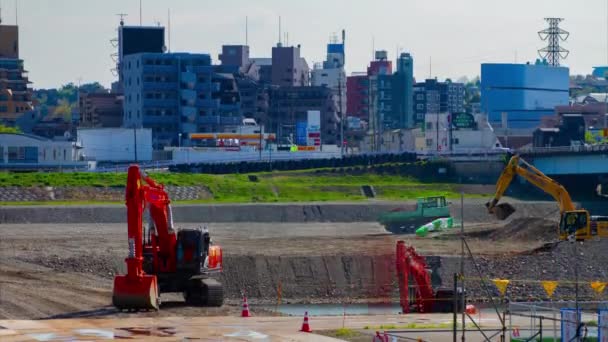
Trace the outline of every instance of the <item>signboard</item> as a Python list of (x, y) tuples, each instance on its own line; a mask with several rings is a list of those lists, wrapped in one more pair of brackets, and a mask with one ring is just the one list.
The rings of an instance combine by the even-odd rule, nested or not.
[(466, 113), (453, 113), (451, 119), (453, 127), (458, 128), (468, 129), (472, 129), (476, 127), (476, 123), (474, 119), (473, 115)]
[(307, 145), (307, 122), (297, 122), (296, 125), (296, 144), (299, 145)]
[(573, 341), (577, 334), (577, 322), (581, 322), (581, 310), (577, 311), (574, 309), (561, 309), (561, 341)]
[(608, 310), (599, 310), (598, 317), (598, 341), (601, 342), (608, 342)]
[(309, 110), (307, 113), (308, 122), (307, 120), (307, 128), (308, 140), (306, 145), (313, 146), (320, 146), (316, 142), (316, 138), (320, 138), (321, 122), (320, 115), (320, 111), (316, 110)]
[(307, 128), (308, 132), (316, 132), (320, 131), (321, 128), (320, 111), (316, 110), (310, 110), (308, 111), (307, 112)]

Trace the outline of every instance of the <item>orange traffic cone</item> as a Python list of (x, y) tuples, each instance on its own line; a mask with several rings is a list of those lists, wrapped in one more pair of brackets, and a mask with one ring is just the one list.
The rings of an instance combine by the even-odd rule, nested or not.
[(243, 303), (241, 317), (250, 317), (250, 313), (248, 304), (246, 296), (243, 296)]
[(312, 331), (309, 324), (308, 312), (305, 312), (303, 323), (300, 331), (303, 332), (311, 333)]

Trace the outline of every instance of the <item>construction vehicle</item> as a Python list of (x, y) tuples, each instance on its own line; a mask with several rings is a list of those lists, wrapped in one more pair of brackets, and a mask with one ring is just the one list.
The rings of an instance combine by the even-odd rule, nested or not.
[[(131, 165), (128, 170), (126, 189), (126, 197), (128, 232), (128, 257), (126, 258), (127, 274), (115, 276), (112, 301), (115, 307), (122, 310), (159, 310), (160, 294), (168, 292), (182, 292), (187, 304), (201, 306), (221, 306), (223, 302), (223, 288), (221, 283), (213, 277), (222, 271), (222, 248), (212, 244), (208, 229), (174, 229), (173, 218), (169, 197), (162, 184), (157, 183), (147, 175), (136, 165)], [(143, 224), (144, 212), (149, 220), (146, 228)]]
[(507, 203), (499, 204), (498, 203), (516, 175), (520, 176), (527, 181), (550, 195), (557, 201), (560, 211), (560, 219), (558, 227), (559, 240), (567, 240), (571, 237), (577, 240), (585, 240), (590, 238), (594, 235), (608, 236), (608, 222), (605, 217), (597, 216), (591, 216), (587, 210), (583, 209), (577, 209), (568, 192), (562, 185), (545, 175), (539, 170), (522, 159), (515, 154), (509, 161), (499, 178), (496, 184), (496, 192), (493, 199), (485, 204), (490, 214), (494, 215), (500, 220), (504, 220), (515, 212), (515, 208), (511, 205)]
[[(439, 288), (435, 291), (432, 285), (430, 273), (431, 269), (427, 265), (425, 258), (418, 254), (414, 248), (410, 246), (406, 246), (404, 241), (398, 241), (396, 247), (396, 267), (400, 297), (400, 304), (403, 313), (408, 313), (412, 310), (421, 313), (454, 312), (454, 290), (447, 288)], [(462, 311), (462, 292), (457, 292), (457, 310)]]
[(440, 218), (446, 218), (450, 216), (448, 204), (444, 196), (432, 196), (434, 197), (418, 198), (415, 210), (409, 210), (405, 208), (397, 208), (391, 211), (381, 214), (378, 220), (384, 226), (386, 230), (395, 234), (411, 234), (415, 233), (416, 229), (425, 224)]

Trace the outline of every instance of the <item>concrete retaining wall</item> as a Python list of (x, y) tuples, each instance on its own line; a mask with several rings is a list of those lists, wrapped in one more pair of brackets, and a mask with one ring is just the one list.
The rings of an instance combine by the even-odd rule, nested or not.
[[(190, 223), (223, 222), (375, 222), (380, 214), (398, 207), (414, 207), (412, 202), (397, 203), (385, 202), (363, 202), (359, 203), (280, 204), (186, 205), (174, 206), (174, 222)], [(0, 223), (121, 223), (126, 222), (126, 209), (123, 205), (103, 206), (8, 206), (0, 207)], [(517, 212), (511, 217), (558, 217), (558, 208), (555, 202), (514, 202)], [(486, 222), (490, 220), (481, 199), (472, 199), (465, 202), (465, 220), (472, 223), (481, 222)], [(459, 200), (453, 200), (450, 206), (453, 217), (460, 218), (460, 205)]]

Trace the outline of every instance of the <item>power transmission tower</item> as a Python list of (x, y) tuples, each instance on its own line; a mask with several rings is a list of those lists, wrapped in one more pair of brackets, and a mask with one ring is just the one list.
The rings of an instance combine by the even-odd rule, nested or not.
[(570, 51), (560, 46), (560, 41), (565, 41), (569, 38), (569, 33), (559, 27), (559, 23), (565, 19), (561, 18), (545, 18), (550, 27), (538, 32), (540, 38), (544, 41), (548, 41), (548, 46), (538, 51), (540, 57), (547, 60), (548, 64), (552, 66), (560, 66), (560, 59), (566, 59)]

